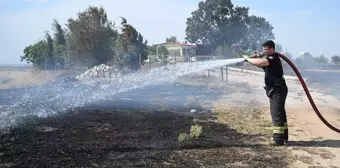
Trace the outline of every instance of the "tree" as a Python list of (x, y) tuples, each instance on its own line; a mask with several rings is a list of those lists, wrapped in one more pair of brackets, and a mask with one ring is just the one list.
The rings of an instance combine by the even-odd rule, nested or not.
[(63, 67), (66, 68), (66, 41), (65, 32), (62, 28), (61, 26), (56, 19), (54, 19), (52, 25), (52, 30), (54, 31), (53, 35), (54, 49), (54, 63)]
[(340, 56), (335, 55), (331, 57), (333, 63), (338, 64), (340, 64)]
[(132, 70), (136, 70), (140, 68), (139, 63), (139, 58), (141, 55), (141, 61), (146, 60), (148, 56), (148, 52), (147, 45), (148, 41), (147, 40), (143, 41), (144, 39), (141, 33), (138, 32), (132, 25), (128, 24), (126, 19), (123, 17), (121, 17), (122, 21), (121, 22), (121, 34), (119, 34), (119, 39), (117, 43), (118, 51), (117, 56), (118, 54), (118, 59), (117, 59), (121, 67), (126, 66), (127, 66)]
[(52, 25), (52, 29), (54, 32), (54, 40), (57, 46), (58, 45), (66, 45), (66, 40), (64, 31), (61, 26), (56, 19), (54, 19)]
[(156, 55), (156, 46), (147, 46), (148, 52), (148, 54), (152, 55)]
[(214, 54), (218, 56), (220, 56), (224, 58), (227, 58), (232, 56), (232, 51), (231, 47), (225, 46), (218, 46), (214, 51), (215, 52)]
[(303, 53), (299, 55), (300, 56), (295, 59), (295, 63), (300, 64), (304, 66), (307, 66), (315, 64), (316, 62), (315, 58), (310, 54), (312, 53), (306, 52)]
[[(28, 63), (32, 63), (37, 67), (47, 64), (47, 67), (56, 67), (56, 65), (61, 65), (65, 67), (67, 62), (69, 68), (70, 67), (80, 65), (86, 65), (90, 68), (96, 65), (103, 64), (117, 65), (122, 67), (128, 67), (131, 69), (136, 69), (140, 68), (139, 63), (148, 58), (149, 51), (148, 46), (148, 42), (141, 33), (136, 30), (132, 25), (128, 24), (126, 19), (122, 17), (121, 27), (121, 33), (118, 33), (118, 30), (112, 22), (108, 20), (107, 15), (103, 7), (99, 7), (89, 6), (86, 10), (79, 13), (76, 18), (70, 18), (67, 22), (65, 30), (54, 18), (52, 25), (53, 33), (53, 39), (49, 33), (50, 32), (45, 32), (45, 40), (33, 45), (27, 46), (24, 51), (24, 56), (21, 56), (22, 61), (26, 60)], [(43, 58), (43, 64), (41, 61)]]
[(316, 57), (314, 58), (316, 62), (320, 63), (325, 64), (329, 62), (328, 58), (327, 58), (323, 55), (318, 56), (320, 57)]
[(178, 42), (177, 37), (175, 36), (171, 36), (168, 38), (166, 38), (166, 42), (168, 43), (169, 42)]
[[(265, 18), (256, 16), (251, 16), (247, 19), (248, 29), (248, 30), (246, 34), (241, 41), (243, 50), (244, 49), (259, 50), (261, 49), (261, 44), (266, 41), (271, 39), (275, 39), (275, 37), (272, 31), (274, 29), (271, 25)], [(282, 49), (279, 44), (279, 47), (276, 47), (278, 52), (281, 52), (278, 50)]]
[(215, 48), (218, 46), (230, 46), (235, 43), (243, 43), (242, 48), (250, 48), (257, 49), (261, 47), (260, 44), (265, 40), (274, 39), (274, 35), (272, 32), (273, 27), (262, 17), (252, 16), (248, 16), (249, 8), (245, 7), (234, 6), (230, 0), (219, 1), (215, 0), (207, 0), (205, 1), (201, 1), (198, 5), (198, 9), (193, 12), (191, 17), (187, 18), (186, 39), (191, 43), (199, 43), (212, 44)]
[(148, 42), (147, 40), (143, 41), (144, 38), (143, 37), (140, 32), (137, 39), (137, 41), (138, 55), (142, 56), (141, 57), (141, 64), (143, 64), (144, 60), (148, 59), (148, 50), (147, 46)]
[(108, 20), (106, 12), (103, 7), (94, 7), (90, 6), (88, 9), (82, 12), (78, 13), (78, 18), (74, 19), (70, 18), (67, 23), (70, 48), (75, 53), (79, 56), (78, 60), (85, 60), (89, 68), (90, 68), (96, 65), (102, 64), (107, 62), (113, 58), (113, 54), (111, 46), (112, 44), (112, 40), (116, 38), (118, 34), (112, 22)]
[(25, 61), (24, 60), (28, 63), (32, 63), (35, 68), (44, 68), (45, 66), (45, 58), (49, 51), (48, 50), (48, 45), (46, 41), (42, 40), (37, 43), (24, 48), (24, 56), (21, 56), (21, 61)]
[(302, 57), (304, 62), (307, 63), (314, 63), (315, 61), (314, 57), (310, 54), (312, 53), (306, 52), (302, 55)]
[(44, 59), (45, 59), (45, 67), (46, 65), (45, 69), (53, 69), (54, 67), (54, 47), (53, 40), (48, 31), (46, 31), (45, 34), (47, 45), (47, 54)]
[(165, 46), (160, 46), (158, 49), (158, 53), (159, 55), (163, 55), (167, 56), (169, 53), (169, 52)]
[[(211, 0), (204, 1), (199, 2), (197, 11), (192, 12), (192, 17), (187, 18), (186, 39), (191, 43), (205, 43), (212, 44), (217, 47), (219, 45), (224, 45), (226, 44), (231, 45), (233, 38), (226, 38), (231, 35), (232, 30), (234, 26), (232, 22), (232, 17), (235, 12), (234, 6), (230, 0), (221, 1)], [(243, 20), (239, 20), (240, 23)]]
[(165, 46), (159, 46), (158, 51), (158, 58), (161, 59), (161, 63), (164, 64), (166, 64), (168, 62), (167, 57), (168, 59), (169, 52)]
[(283, 48), (281, 44), (276, 43), (275, 46), (275, 51), (278, 52), (283, 52)]

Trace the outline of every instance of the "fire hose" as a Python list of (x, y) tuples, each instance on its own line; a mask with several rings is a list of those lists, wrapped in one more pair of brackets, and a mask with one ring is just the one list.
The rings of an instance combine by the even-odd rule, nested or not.
[(335, 127), (326, 120), (320, 112), (313, 100), (308, 88), (300, 73), (294, 64), (285, 56), (281, 54), (278, 54), (278, 56), (288, 63), (295, 73), (299, 80), (307, 96), (309, 101), (315, 112), (321, 121), (329, 128), (334, 131), (338, 133), (340, 133), (340, 129)]

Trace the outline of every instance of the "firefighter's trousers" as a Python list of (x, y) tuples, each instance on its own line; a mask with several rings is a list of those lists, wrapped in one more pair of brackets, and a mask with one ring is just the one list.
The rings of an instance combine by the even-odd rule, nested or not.
[(279, 141), (288, 140), (288, 128), (286, 112), (285, 107), (286, 98), (288, 93), (288, 89), (285, 83), (284, 85), (276, 86), (273, 88), (271, 88), (271, 92), (269, 94), (267, 88), (266, 92), (267, 90), (267, 96), (269, 97), (270, 105), (270, 110), (272, 119), (273, 129), (273, 140), (275, 141)]

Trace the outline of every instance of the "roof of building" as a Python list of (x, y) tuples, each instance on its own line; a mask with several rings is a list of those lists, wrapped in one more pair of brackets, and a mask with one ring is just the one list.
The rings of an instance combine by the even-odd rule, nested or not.
[(178, 45), (185, 46), (198, 47), (194, 44), (187, 44), (179, 42), (168, 42), (166, 43), (156, 44), (154, 45), (159, 45), (172, 44)]

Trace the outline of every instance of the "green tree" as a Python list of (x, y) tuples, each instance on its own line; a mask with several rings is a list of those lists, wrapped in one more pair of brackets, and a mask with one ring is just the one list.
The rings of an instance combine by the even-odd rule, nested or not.
[(48, 31), (46, 31), (45, 34), (45, 36), (47, 44), (48, 49), (47, 50), (47, 56), (44, 58), (46, 59), (45, 62), (46, 66), (45, 69), (54, 69), (55, 65), (54, 67), (54, 46), (53, 42), (54, 43), (52, 38)]
[(340, 64), (340, 56), (335, 55), (331, 57), (333, 63), (338, 64)]
[(305, 61), (310, 61), (314, 60), (314, 57), (310, 54), (312, 53), (306, 52), (302, 55), (302, 57), (304, 60)]
[[(122, 17), (121, 28), (121, 33), (118, 33), (118, 30), (112, 22), (108, 20), (107, 15), (103, 7), (99, 7), (89, 6), (86, 10), (79, 13), (76, 18), (70, 18), (67, 22), (65, 30), (54, 18), (52, 25), (53, 33), (53, 39), (48, 32), (45, 32), (45, 40), (33, 45), (27, 46), (24, 51), (24, 56), (21, 56), (22, 61), (27, 61), (28, 63), (32, 63), (37, 67), (44, 67), (46, 63), (48, 68), (57, 67), (54, 65), (61, 65), (65, 67), (67, 62), (69, 68), (70, 67), (80, 65), (86, 65), (90, 68), (99, 64), (112, 64), (129, 67), (131, 69), (140, 69), (139, 62), (147, 59), (150, 50), (148, 46), (148, 41), (144, 39), (141, 33), (136, 30), (132, 25), (128, 24), (126, 19)], [(42, 64), (42, 59), (44, 60)]]
[(161, 64), (166, 64), (168, 62), (167, 57), (168, 59), (169, 52), (165, 46), (159, 46), (158, 49), (158, 57), (161, 61)]
[(160, 46), (158, 49), (158, 53), (159, 55), (163, 55), (167, 56), (169, 53), (169, 52), (165, 46)]
[(112, 40), (116, 38), (118, 34), (117, 31), (111, 21), (108, 20), (106, 12), (103, 7), (95, 7), (91, 6), (83, 12), (78, 13), (78, 17), (75, 19), (70, 18), (67, 23), (68, 31), (68, 39), (69, 47), (73, 52), (74, 54), (78, 56), (77, 60), (84, 60), (87, 65), (90, 68), (96, 65), (106, 63), (113, 58), (112, 44)]
[(54, 32), (54, 40), (56, 45), (66, 45), (66, 42), (65, 33), (61, 26), (56, 19), (54, 19), (52, 25), (52, 29)]
[(304, 53), (297, 58), (296, 57), (295, 61), (297, 64), (301, 64), (305, 66), (312, 65), (316, 63), (315, 58), (310, 54), (312, 53), (306, 52)]
[(64, 68), (66, 68), (66, 58), (67, 54), (66, 49), (67, 49), (66, 44), (67, 40), (66, 42), (65, 32), (59, 23), (56, 19), (54, 19), (52, 25), (52, 30), (54, 31), (53, 35), (54, 47), (54, 63)]
[(55, 53), (54, 51), (54, 58), (56, 66), (60, 67), (61, 68), (66, 68), (66, 63), (67, 59), (66, 61), (67, 55), (67, 46), (65, 45), (57, 45), (55, 42), (54, 45), (55, 43), (54, 49)]
[(215, 48), (218, 46), (230, 46), (235, 43), (242, 43), (242, 48), (246, 49), (249, 48), (258, 49), (262, 46), (259, 44), (266, 40), (270, 39), (274, 39), (274, 35), (272, 32), (273, 27), (262, 17), (252, 16), (248, 16), (249, 8), (236, 6), (229, 0), (220, 1), (214, 0), (207, 0), (205, 1), (201, 1), (198, 5), (198, 9), (193, 12), (191, 17), (187, 19), (186, 35), (186, 39), (191, 43), (199, 43), (212, 44)]
[[(266, 41), (271, 39), (275, 39), (275, 37), (272, 31), (273, 31), (273, 27), (265, 18), (257, 16), (250, 16), (247, 20), (248, 29), (246, 34), (241, 41), (242, 47), (244, 49), (259, 50), (262, 48), (261, 44)], [(280, 50), (280, 47), (276, 48)]]
[(325, 64), (329, 62), (328, 58), (327, 58), (323, 55), (318, 56), (320, 57), (316, 57), (314, 58), (316, 62), (320, 63)]
[(126, 66), (133, 70), (136, 70), (140, 68), (139, 64), (140, 62), (139, 58), (141, 55), (141, 63), (143, 63), (143, 60), (146, 60), (148, 55), (147, 40), (143, 41), (144, 39), (142, 35), (131, 25), (127, 23), (127, 20), (123, 17), (121, 17), (122, 21), (121, 22), (121, 34), (119, 34), (119, 38), (117, 43), (118, 51), (118, 61), (121, 67)]
[(147, 46), (148, 52), (148, 54), (152, 55), (156, 55), (156, 46)]
[(143, 41), (144, 37), (143, 37), (140, 32), (138, 35), (137, 41), (138, 53), (141, 57), (141, 61), (143, 62), (141, 62), (143, 65), (144, 60), (148, 59), (148, 50), (147, 46), (148, 42), (147, 40)]
[(166, 38), (166, 42), (168, 43), (169, 42), (178, 42), (177, 37), (175, 36), (171, 36), (168, 38)]
[(214, 51), (215, 52), (214, 54), (218, 56), (221, 56), (223, 58), (231, 58), (232, 56), (232, 51), (231, 47), (225, 46), (218, 46)]
[(41, 68), (41, 69), (45, 68), (45, 58), (48, 54), (49, 53), (48, 49), (48, 45), (46, 41), (44, 40), (42, 40), (37, 43), (26, 47), (25, 47), (23, 56), (21, 56), (21, 61), (25, 61), (28, 63), (32, 63), (35, 68)]

